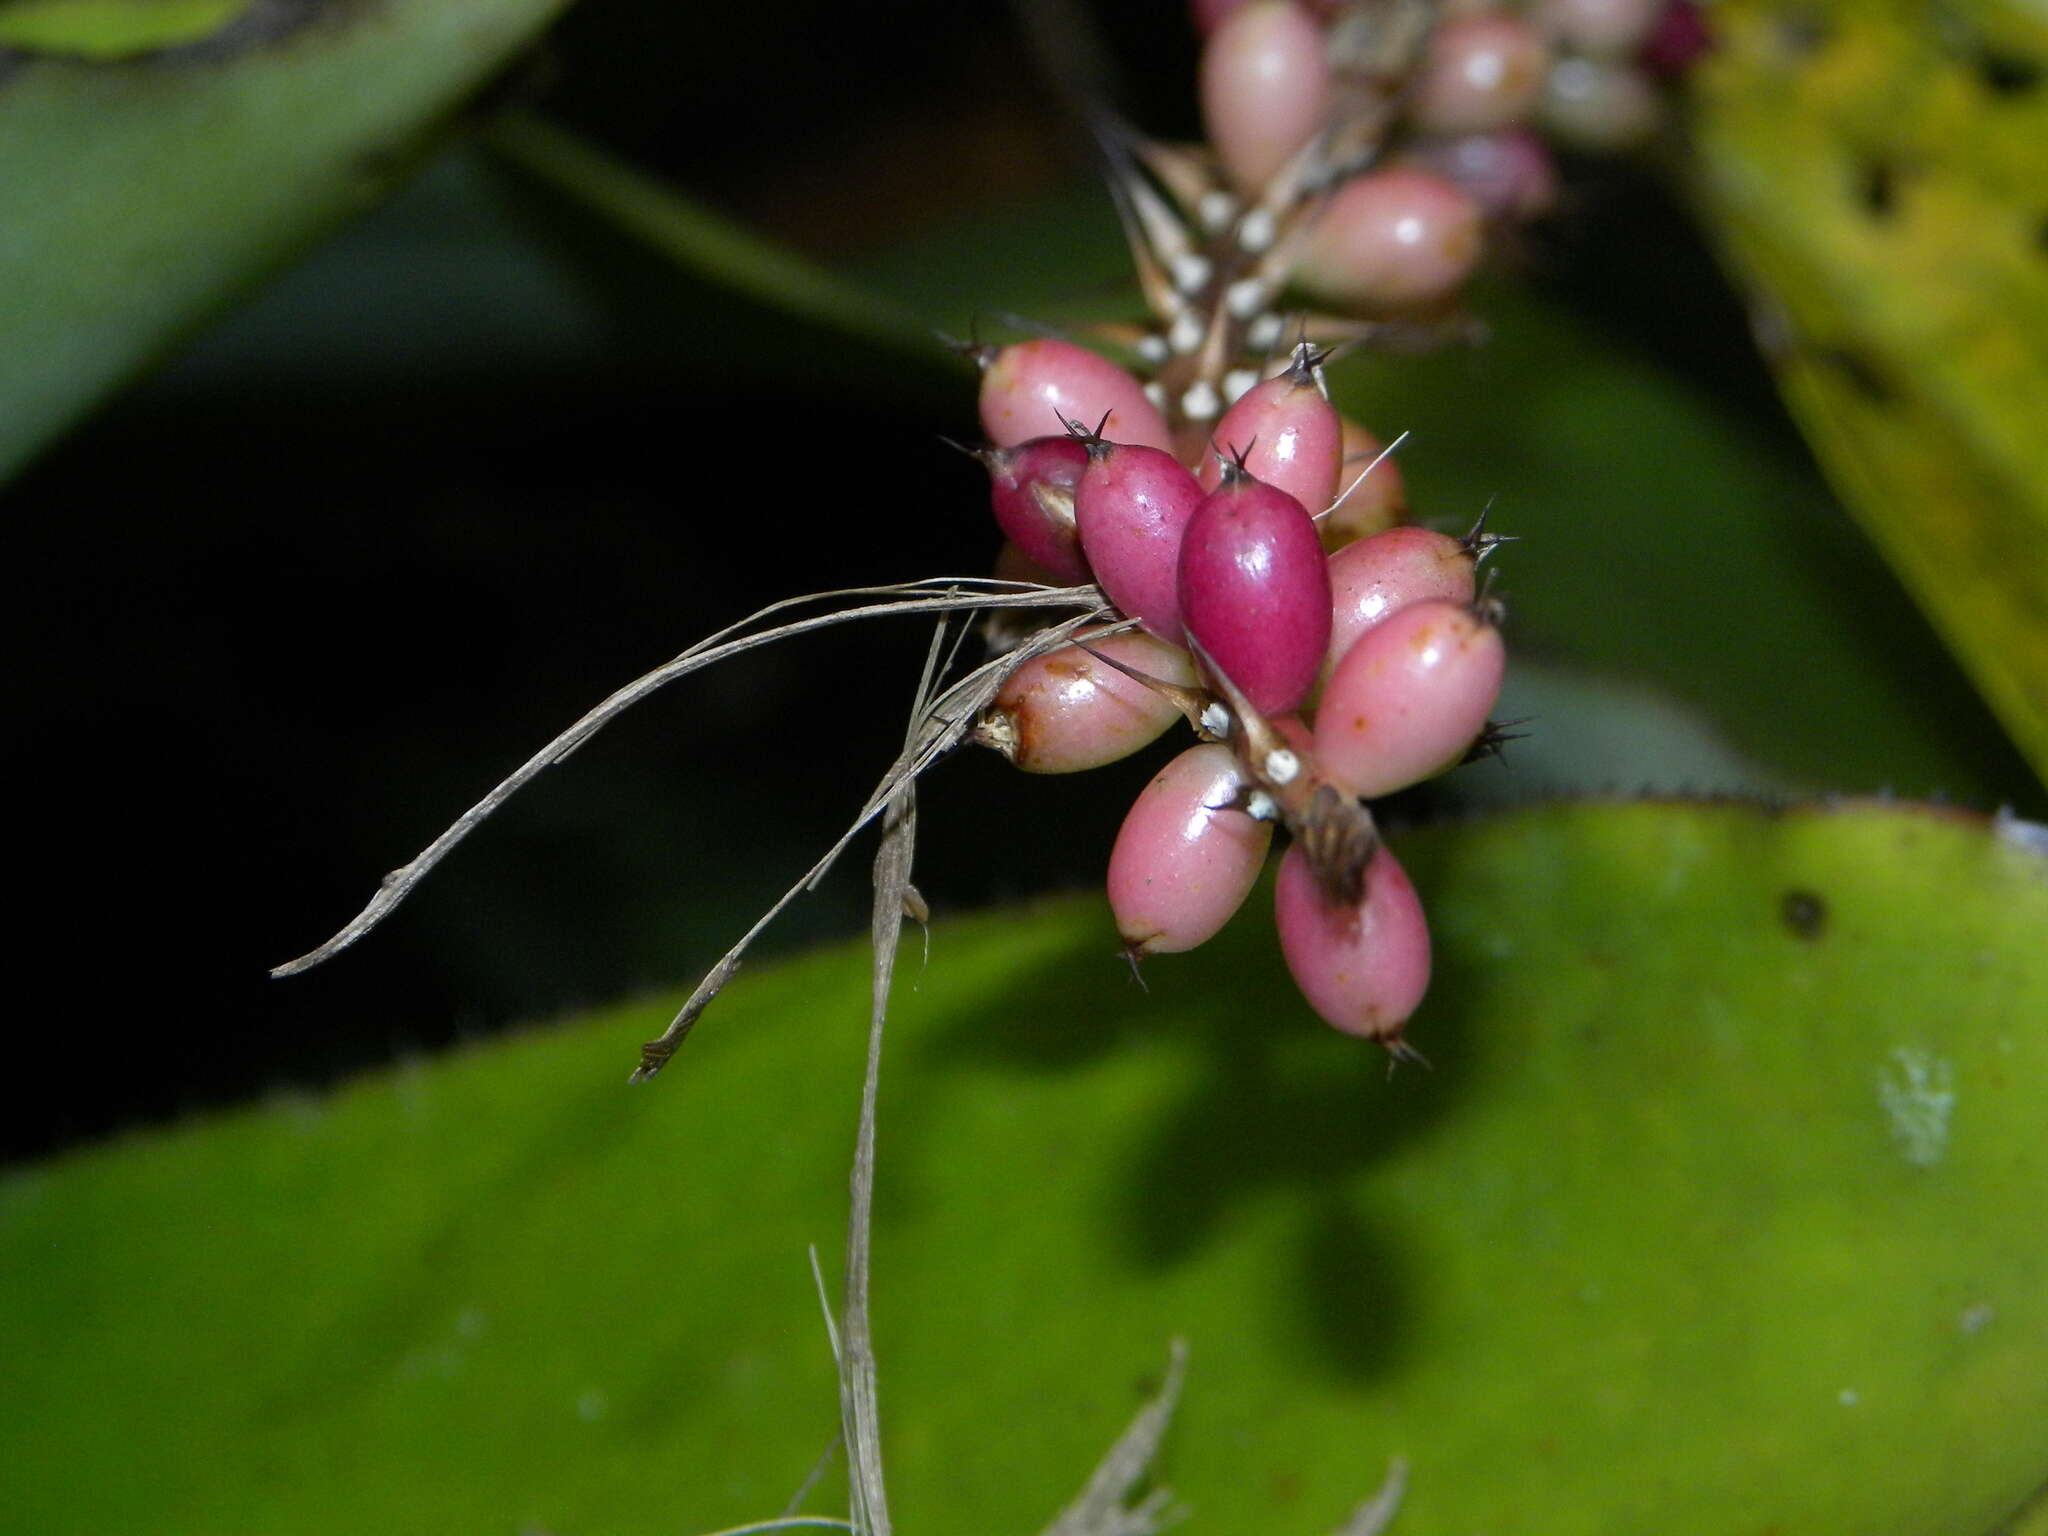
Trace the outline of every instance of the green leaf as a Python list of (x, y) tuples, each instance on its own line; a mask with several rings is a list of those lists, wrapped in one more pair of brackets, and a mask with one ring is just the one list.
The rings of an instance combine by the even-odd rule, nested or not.
[[(1412, 1471), (1396, 1531), (1988, 1533), (2048, 1475), (2048, 1157), (2038, 1091), (2048, 1064), (2048, 862), (2038, 830), (1904, 805), (1784, 809), (1669, 803), (1554, 808), (1422, 832), (1400, 844), (1436, 917), (1439, 980), (1412, 1037), (1436, 1065), (1388, 1078), (1381, 1053), (1315, 1025), (1290, 991), (1260, 919), (1129, 984), (1096, 899), (939, 925), (928, 966), (904, 977), (883, 1074), (876, 1278), (882, 1415), (901, 1530), (1033, 1530), (1071, 1495), (1179, 1334), (1192, 1344), (1190, 1385), (1161, 1470), (1208, 1530), (1327, 1533), (1401, 1453)], [(656, 1088), (627, 1092), (623, 1075), (668, 1008), (657, 1002), (361, 1082), (328, 1100), (292, 1099), (18, 1171), (0, 1189), (0, 1302), (12, 1441), (0, 1485), (11, 1520), (34, 1531), (415, 1529), (691, 1532), (775, 1513), (832, 1437), (838, 1405), (804, 1245), (838, 1252), (863, 1040), (865, 957), (845, 949), (743, 977)]]
[(2048, 395), (2048, 208), (2041, 203), (2041, 145), (2048, 140), (2048, 23), (2037, 6), (1994, 0), (1936, 9), (1907, 0), (1819, 9), (1743, 0), (1713, 9), (1718, 46), (1695, 79), (1698, 204), (1719, 235), (1732, 269), (1758, 293), (1761, 326), (1785, 395), (1837, 488), (1940, 631), (2044, 781), (2048, 783), (2048, 441), (2040, 431), (2041, 403)]
[(254, 0), (7, 0), (0, 4), (0, 46), (106, 61), (199, 42), (253, 6)]
[(566, 0), (386, 0), (373, 6), (330, 1), (285, 12), (304, 23), (279, 35), (252, 35), (241, 48), (160, 54), (117, 64), (29, 58), (0, 71), (0, 142), (6, 145), (6, 175), (0, 178), (0, 477), (10, 474), (42, 445), (248, 285), (337, 221), (365, 206), (407, 170), (445, 117), (561, 9)]

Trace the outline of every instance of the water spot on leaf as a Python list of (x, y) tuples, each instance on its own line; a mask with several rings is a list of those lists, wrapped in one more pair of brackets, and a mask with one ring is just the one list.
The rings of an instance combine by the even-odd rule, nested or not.
[(1931, 1167), (1940, 1161), (1945, 1152), (1956, 1098), (1950, 1062), (1913, 1047), (1897, 1047), (1892, 1051), (1890, 1066), (1879, 1071), (1878, 1094), (1900, 1153), (1914, 1166)]

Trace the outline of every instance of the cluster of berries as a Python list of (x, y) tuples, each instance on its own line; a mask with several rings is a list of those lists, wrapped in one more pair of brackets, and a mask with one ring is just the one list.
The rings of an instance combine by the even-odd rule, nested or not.
[[(1156, 776), (1129, 813), (1110, 858), (1109, 897), (1131, 959), (1198, 946), (1227, 923), (1257, 880), (1277, 821), (1292, 837), (1277, 878), (1278, 932), (1293, 978), (1331, 1024), (1412, 1055), (1400, 1037), (1429, 980), (1429, 936), (1416, 892), (1377, 836), (1367, 804), (1499, 745), (1488, 719), (1504, 674), (1499, 607), (1476, 588), (1475, 568), (1499, 539), (1477, 527), (1462, 540), (1407, 525), (1401, 479), (1378, 439), (1331, 407), (1320, 372), (1335, 346), (1424, 344), (1469, 333), (1458, 298), (1492, 236), (1550, 206), (1557, 177), (1541, 130), (1583, 147), (1618, 148), (1652, 132), (1663, 108), (1653, 80), (1685, 66), (1706, 41), (1690, 0), (1195, 0), (1206, 146), (1164, 145), (1105, 120), (1097, 128), (1151, 322), (1099, 330), (1131, 367), (1059, 337), (975, 351), (995, 515), (1008, 540), (997, 574), (1059, 586), (1095, 584), (1125, 621), (1022, 664), (980, 719), (976, 738), (1031, 772), (1083, 770), (1133, 753), (1185, 715), (1201, 740)], [(1333, 314), (1280, 310), (1294, 292), (1331, 306)]]
[[(1135, 377), (1089, 349), (1043, 338), (987, 353), (980, 394), (995, 517), (1009, 541), (1011, 569), (1037, 568), (1053, 584), (1096, 583), (1129, 624), (1031, 659), (1010, 677), (980, 722), (976, 737), (1028, 772), (1057, 773), (1096, 767), (1138, 751), (1185, 717), (1201, 741), (1172, 760), (1137, 797), (1111, 852), (1107, 892), (1130, 958), (1189, 950), (1216, 934), (1246, 899), (1263, 865), (1276, 821), (1292, 835), (1277, 883), (1278, 931), (1291, 972), (1310, 1004), (1333, 1025), (1408, 1053), (1400, 1034), (1428, 984), (1430, 941), (1419, 900), (1364, 804), (1461, 763), (1482, 739), (1502, 682), (1505, 655), (1493, 605), (1475, 596), (1475, 566), (1499, 539), (1480, 530), (1462, 540), (1403, 524), (1358, 536), (1356, 520), (1343, 521), (1344, 425), (1321, 387), (1322, 352), (1304, 341), (1283, 370), (1248, 389), (1216, 424), (1214, 451), (1192, 469), (1172, 452), (1172, 432)], [(1064, 432), (1026, 437), (1024, 423), (1058, 414)]]
[(1664, 119), (1662, 81), (1682, 71), (1708, 42), (1692, 0), (1532, 0), (1520, 6), (1489, 0), (1359, 4), (1320, 0), (1194, 0), (1195, 22), (1204, 34), (1201, 85), (1204, 120), (1225, 184), (1239, 195), (1267, 187), (1329, 121), (1348, 120), (1380, 150), (1373, 166), (1337, 185), (1298, 255), (1296, 279), (1329, 302), (1380, 309), (1438, 302), (1458, 289), (1480, 255), (1488, 227), (1540, 214), (1554, 203), (1558, 185), (1549, 142), (1601, 152), (1628, 148), (1649, 138)]

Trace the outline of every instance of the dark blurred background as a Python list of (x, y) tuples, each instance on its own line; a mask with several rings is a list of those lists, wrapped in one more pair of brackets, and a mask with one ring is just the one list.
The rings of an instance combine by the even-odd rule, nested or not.
[[(20, 820), (17, 1043), (1, 1152), (13, 1159), (273, 1091), (290, 1091), (515, 1023), (693, 978), (836, 834), (893, 753), (928, 630), (898, 623), (773, 648), (676, 687), (547, 775), (446, 863), (388, 926), (314, 974), (272, 983), (266, 968), (315, 945), (494, 780), (614, 687), (764, 602), (799, 591), (986, 568), (995, 544), (978, 469), (936, 441), (973, 435), (971, 375), (935, 345), (927, 361), (888, 359), (707, 289), (472, 146), (435, 161), (392, 201), (277, 278), (11, 486), (9, 780)], [(1173, 3), (1100, 5), (1084, 33), (1062, 11), (897, 0), (854, 6), (762, 0), (708, 35), (689, 9), (654, 0), (588, 0), (493, 95), (564, 124), (763, 232), (840, 267), (1086, 182), (1092, 173), (1044, 61), (1087, 76), (1149, 130), (1189, 133), (1194, 45)], [(1647, 176), (1574, 163), (1563, 213), (1516, 255), (1528, 278), (1747, 412), (1797, 454), (1734, 300), (1681, 216)], [(1072, 782), (1031, 781), (971, 752), (928, 780), (919, 880), (939, 911), (1093, 882), (1145, 759)], [(764, 952), (863, 927), (865, 844), (773, 933)]]

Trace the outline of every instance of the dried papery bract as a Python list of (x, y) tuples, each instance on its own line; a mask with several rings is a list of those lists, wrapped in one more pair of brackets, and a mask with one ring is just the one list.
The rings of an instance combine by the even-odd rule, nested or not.
[[(809, 632), (874, 617), (980, 611), (995, 608), (1068, 610), (1072, 617), (1030, 637), (1015, 651), (984, 664), (941, 694), (934, 710), (956, 707), (939, 723), (928, 724), (921, 749), (899, 760), (854, 825), (801, 882), (755, 927), (755, 932), (827, 870), (848, 841), (880, 813), (890, 788), (923, 770), (961, 740), (1011, 671), (1042, 651), (1064, 644), (1075, 630), (1114, 617), (1097, 587), (1049, 588), (977, 577), (962, 577), (824, 592), (782, 600), (711, 636), (616, 691), (548, 743), (462, 815), (414, 859), (387, 875), (366, 907), (326, 943), (270, 972), (280, 978), (300, 973), (338, 954), (386, 919), (439, 862), (517, 792), (549, 768), (564, 761), (616, 717), (672, 682), (743, 652)], [(751, 933), (714, 968), (670, 1029), (678, 1038), (735, 971)], [(883, 598), (764, 628), (769, 619), (810, 603)], [(644, 1063), (636, 1078), (652, 1075), (658, 1062)]]

